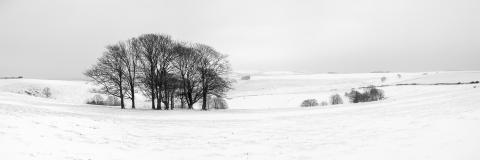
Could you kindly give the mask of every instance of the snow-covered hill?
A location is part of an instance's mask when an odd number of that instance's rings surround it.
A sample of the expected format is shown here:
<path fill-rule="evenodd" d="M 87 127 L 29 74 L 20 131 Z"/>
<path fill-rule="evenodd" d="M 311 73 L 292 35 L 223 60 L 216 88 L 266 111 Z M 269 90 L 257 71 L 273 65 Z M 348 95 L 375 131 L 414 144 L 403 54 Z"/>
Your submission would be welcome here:
<path fill-rule="evenodd" d="M 6 79 L 4 80 L 0 80 L 0 91 L 5 92 L 16 93 L 21 94 L 25 94 L 25 91 L 32 90 L 41 90 L 45 88 L 50 88 L 52 95 L 51 99 L 52 99 L 58 102 L 70 103 L 79 104 L 84 104 L 88 98 L 92 97 L 95 94 L 90 92 L 95 86 L 90 85 L 85 81 L 73 81 L 51 80 L 29 79 Z"/>
<path fill-rule="evenodd" d="M 342 93 L 352 88 L 376 84 L 417 83 L 423 82 L 436 83 L 480 80 L 480 72 L 429 72 L 428 74 L 418 73 L 401 73 L 403 78 L 398 78 L 396 73 L 346 74 L 263 74 L 253 75 L 250 81 L 239 81 L 228 95 L 231 109 L 218 111 L 155 111 L 139 109 L 135 110 L 121 110 L 116 107 L 93 106 L 84 104 L 85 100 L 92 95 L 89 91 L 92 86 L 81 81 L 59 81 L 26 79 L 0 80 L 0 159 L 183 159 L 370 159 L 463 159 L 468 160 L 480 159 L 480 85 L 416 86 L 398 86 L 384 87 L 388 99 L 378 102 L 307 108 L 298 107 L 302 99 L 308 98 L 327 99 L 332 93 Z M 25 89 L 50 87 L 52 91 L 52 98 L 35 97 L 22 94 Z M 387 81 L 383 83 L 379 80 L 383 76 L 387 77 Z"/>

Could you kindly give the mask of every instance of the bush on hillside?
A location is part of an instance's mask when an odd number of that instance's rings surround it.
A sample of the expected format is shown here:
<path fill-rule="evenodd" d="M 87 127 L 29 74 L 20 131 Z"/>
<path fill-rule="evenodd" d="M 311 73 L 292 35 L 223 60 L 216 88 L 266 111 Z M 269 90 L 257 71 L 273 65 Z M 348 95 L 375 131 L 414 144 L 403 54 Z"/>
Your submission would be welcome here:
<path fill-rule="evenodd" d="M 102 95 L 98 94 L 95 95 L 95 96 L 87 100 L 86 104 L 99 105 L 116 106 L 120 106 L 121 104 L 120 99 L 117 97 L 113 96 L 109 96 L 105 99 Z"/>
<path fill-rule="evenodd" d="M 249 75 L 245 75 L 247 76 L 243 76 L 242 75 L 241 80 L 250 80 L 251 78 L 251 76 Z"/>
<path fill-rule="evenodd" d="M 354 103 L 358 103 L 364 101 L 365 97 L 364 99 L 364 94 L 363 94 L 358 91 L 354 89 L 353 88 L 350 92 L 346 93 L 345 92 L 345 96 L 349 98 L 350 100 L 350 102 Z"/>
<path fill-rule="evenodd" d="M 228 105 L 225 99 L 220 97 L 214 97 L 210 99 L 212 100 L 211 101 L 209 105 L 210 105 L 210 108 L 217 109 L 228 109 Z"/>
<path fill-rule="evenodd" d="M 320 104 L 320 106 L 328 106 L 329 103 L 325 101 L 322 101 Z"/>
<path fill-rule="evenodd" d="M 385 77 L 381 77 L 381 81 L 382 83 L 386 82 L 387 78 Z"/>
<path fill-rule="evenodd" d="M 384 93 L 384 91 L 373 86 L 368 86 L 370 87 L 365 88 L 363 93 L 359 92 L 354 89 L 353 88 L 351 92 L 345 94 L 350 100 L 352 103 L 367 102 L 382 100 L 385 98 Z"/>
<path fill-rule="evenodd" d="M 29 88 L 19 91 L 18 92 L 18 93 L 25 94 L 30 96 L 39 97 L 50 98 L 52 95 L 50 88 L 46 87 L 45 88 L 41 89 L 43 88 Z"/>
<path fill-rule="evenodd" d="M 301 105 L 301 107 L 310 107 L 317 106 L 319 105 L 317 100 L 315 99 L 306 99 L 308 100 L 304 100 Z"/>
<path fill-rule="evenodd" d="M 104 98 L 100 95 L 98 94 L 88 100 L 87 101 L 86 103 L 88 104 L 97 105 L 105 105 L 105 103 Z"/>
<path fill-rule="evenodd" d="M 336 95 L 332 95 L 330 98 L 330 104 L 334 105 L 343 104 L 343 100 L 339 94 L 334 94 Z"/>
<path fill-rule="evenodd" d="M 42 96 L 41 95 L 41 93 L 40 89 L 36 88 L 29 88 L 23 91 L 23 92 L 28 95 L 38 97 Z"/>
<path fill-rule="evenodd" d="M 105 105 L 112 106 L 120 106 L 121 104 L 120 99 L 117 97 L 112 96 L 108 96 L 106 100 L 104 102 Z"/>
<path fill-rule="evenodd" d="M 210 109 L 228 109 L 228 105 L 226 100 L 224 98 L 215 96 L 213 95 L 208 95 L 207 98 L 207 104 L 206 102 L 207 107 L 205 108 Z M 201 106 L 203 104 L 203 100 L 202 99 L 197 103 Z M 181 108 L 180 106 L 179 108 Z"/>
<path fill-rule="evenodd" d="M 49 87 L 45 87 L 42 91 L 42 93 L 46 98 L 50 98 L 52 94 L 50 88 Z"/>

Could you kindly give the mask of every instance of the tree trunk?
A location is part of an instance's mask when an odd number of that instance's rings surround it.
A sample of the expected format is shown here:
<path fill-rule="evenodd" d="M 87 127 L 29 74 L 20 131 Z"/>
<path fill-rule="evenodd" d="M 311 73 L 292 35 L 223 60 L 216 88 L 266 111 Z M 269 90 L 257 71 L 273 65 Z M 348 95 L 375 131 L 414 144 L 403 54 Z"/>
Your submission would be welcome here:
<path fill-rule="evenodd" d="M 174 93 L 176 92 L 172 92 L 171 94 L 170 101 L 171 99 L 170 104 L 171 105 L 170 108 L 172 111 L 174 108 Z"/>
<path fill-rule="evenodd" d="M 121 105 L 121 109 L 125 109 L 124 100 L 123 88 L 122 79 L 123 76 L 121 70 L 119 73 L 119 89 L 120 93 Z"/>
<path fill-rule="evenodd" d="M 169 101 L 167 97 L 165 101 L 163 101 L 165 108 L 165 110 L 169 110 Z"/>
<path fill-rule="evenodd" d="M 192 93 L 191 92 L 187 94 L 188 98 L 187 97 L 188 109 L 193 109 L 193 100 Z"/>
<path fill-rule="evenodd" d="M 155 81 L 155 69 L 153 64 L 152 66 L 152 61 L 150 61 L 150 76 L 149 78 L 151 83 L 150 85 L 151 93 L 152 103 L 151 101 L 152 105 L 152 109 L 154 110 L 156 109 L 155 106 L 155 98 L 156 94 L 155 90 L 156 86 Z"/>
<path fill-rule="evenodd" d="M 161 92 L 161 88 L 159 84 L 158 83 L 156 88 L 157 100 L 157 110 L 162 110 L 161 103 L 163 99 Z"/>
<path fill-rule="evenodd" d="M 164 108 L 165 110 L 169 110 L 169 96 L 167 91 L 165 90 L 164 94 L 165 92 L 165 96 L 163 102 L 165 107 Z"/>
<path fill-rule="evenodd" d="M 188 109 L 193 109 L 193 103 L 188 103 Z"/>
<path fill-rule="evenodd" d="M 124 102 L 124 96 L 122 87 L 120 87 L 120 93 L 121 105 L 121 109 L 125 109 Z"/>
<path fill-rule="evenodd" d="M 151 100 L 152 110 L 155 110 L 155 90 L 153 84 L 150 89 L 151 89 Z"/>
<path fill-rule="evenodd" d="M 181 108 L 184 109 L 185 107 L 185 102 L 183 97 L 184 96 L 180 97 L 181 104 Z"/>
<path fill-rule="evenodd" d="M 132 109 L 135 109 L 135 93 L 134 88 L 135 88 L 133 84 L 129 85 L 131 86 L 131 97 L 132 105 Z"/>
<path fill-rule="evenodd" d="M 203 110 L 207 110 L 207 88 L 206 86 L 202 93 L 203 98 L 202 109 Z"/>
<path fill-rule="evenodd" d="M 120 100 L 121 98 L 121 109 L 125 109 L 124 101 L 124 97 L 122 93 Z"/>

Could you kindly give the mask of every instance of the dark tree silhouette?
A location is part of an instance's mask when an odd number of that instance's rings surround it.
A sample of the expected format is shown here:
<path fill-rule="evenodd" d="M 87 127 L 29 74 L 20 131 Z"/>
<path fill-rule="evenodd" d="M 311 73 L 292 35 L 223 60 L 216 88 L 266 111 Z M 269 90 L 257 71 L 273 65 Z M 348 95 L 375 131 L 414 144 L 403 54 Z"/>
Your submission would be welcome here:
<path fill-rule="evenodd" d="M 157 79 L 156 83 L 157 91 L 157 97 L 158 99 L 157 104 L 157 108 L 161 110 L 161 103 L 163 102 L 165 110 L 168 110 L 170 105 L 172 104 L 173 98 L 173 92 L 176 90 L 171 87 L 175 86 L 168 83 L 176 83 L 171 81 L 172 77 L 174 77 L 172 72 L 174 68 L 172 64 L 174 59 L 176 55 L 173 51 L 174 42 L 169 38 L 171 37 L 167 36 L 165 38 L 158 42 L 157 46 L 158 46 L 159 53 L 157 69 Z"/>
<path fill-rule="evenodd" d="M 200 44 L 192 45 L 182 42 L 174 42 L 168 35 L 158 34 L 145 34 L 114 45 L 108 46 L 105 53 L 92 68 L 88 70 L 85 74 L 102 87 L 100 91 L 105 94 L 112 95 L 121 99 L 122 110 L 124 107 L 124 98 L 131 98 L 132 108 L 135 108 L 135 95 L 138 90 L 151 100 L 151 109 L 159 109 L 171 110 L 175 108 L 175 102 L 179 100 L 183 109 L 185 102 L 188 106 L 188 109 L 193 109 L 193 105 L 203 98 L 202 110 L 207 110 L 207 96 L 214 96 L 221 99 L 231 87 L 231 81 L 226 77 L 230 72 L 230 64 L 226 59 L 226 55 L 220 53 L 211 47 L 206 45 Z"/>
<path fill-rule="evenodd" d="M 102 87 L 98 91 L 104 94 L 111 95 L 120 98 L 121 102 L 121 108 L 123 109 L 125 108 L 124 101 L 125 96 L 124 95 L 124 69 L 125 67 L 122 62 L 122 58 L 125 54 L 120 44 L 106 46 L 107 50 L 103 55 L 103 56 L 99 58 L 97 64 L 85 72 L 85 75 L 93 80 L 97 84 Z"/>
<path fill-rule="evenodd" d="M 230 67 L 229 63 L 226 59 L 226 55 L 221 54 L 211 47 L 206 45 L 201 44 L 197 44 L 196 47 L 197 52 L 201 54 L 201 58 L 198 64 L 198 71 L 200 75 L 201 80 L 202 94 L 202 110 L 207 110 L 207 95 L 211 94 L 216 96 L 220 97 L 224 96 L 225 92 L 231 88 L 231 82 L 225 77 L 230 71 Z"/>
<path fill-rule="evenodd" d="M 120 49 L 125 53 L 121 58 L 122 62 L 125 67 L 124 68 L 124 76 L 127 87 L 125 87 L 128 92 L 125 93 L 130 97 L 131 101 L 131 105 L 132 109 L 135 109 L 135 95 L 136 91 L 135 88 L 137 87 L 138 77 L 139 72 L 138 71 L 138 65 L 140 58 L 140 45 L 138 40 L 136 39 L 132 39 L 128 41 L 127 40 L 127 44 L 122 43 L 118 44 L 120 45 Z"/>
<path fill-rule="evenodd" d="M 184 98 L 182 98 L 187 104 L 189 109 L 193 109 L 193 105 L 201 99 L 201 91 L 200 84 L 201 80 L 197 69 L 198 67 L 198 63 L 200 62 L 201 58 L 200 54 L 195 50 L 192 46 L 185 43 L 179 43 L 174 46 L 174 52 L 177 54 L 176 59 L 174 62 L 174 66 L 178 73 L 181 80 L 181 88 L 180 95 Z"/>
<path fill-rule="evenodd" d="M 171 43 L 170 37 L 166 35 L 152 34 L 144 34 L 137 38 L 140 45 L 139 50 L 142 73 L 143 73 L 142 78 L 142 85 L 146 88 L 145 93 L 146 95 L 150 95 L 152 109 L 156 109 L 155 104 L 155 98 L 161 99 L 158 94 L 159 90 L 158 77 L 159 79 L 158 70 L 159 60 L 163 52 L 167 52 L 168 49 L 165 44 Z M 157 109 L 161 109 L 160 102 L 161 101 L 157 100 Z"/>

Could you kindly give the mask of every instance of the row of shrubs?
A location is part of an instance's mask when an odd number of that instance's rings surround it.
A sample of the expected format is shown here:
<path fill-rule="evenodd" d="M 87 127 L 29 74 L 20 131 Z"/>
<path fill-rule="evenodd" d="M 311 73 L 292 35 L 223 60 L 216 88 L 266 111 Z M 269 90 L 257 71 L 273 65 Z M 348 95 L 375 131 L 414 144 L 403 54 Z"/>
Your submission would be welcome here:
<path fill-rule="evenodd" d="M 365 87 L 363 92 L 357 91 L 356 89 L 352 89 L 350 92 L 345 92 L 345 97 L 348 97 L 351 103 L 369 102 L 373 101 L 377 101 L 385 99 L 384 91 L 380 89 L 378 89 L 374 86 Z M 323 101 L 320 103 L 315 99 L 308 99 L 303 101 L 300 107 L 328 106 L 329 104 L 334 105 L 344 104 L 342 97 L 338 94 L 333 94 L 335 95 L 330 96 L 329 101 L 330 103 Z"/>
<path fill-rule="evenodd" d="M 32 96 L 38 97 L 51 98 L 52 96 L 51 89 L 48 87 L 46 87 L 42 89 L 40 88 L 29 88 L 25 90 L 18 92 L 20 93 Z"/>
<path fill-rule="evenodd" d="M 330 104 L 333 105 L 343 104 L 343 100 L 341 96 L 339 94 L 335 94 L 331 96 L 330 95 L 329 104 L 327 101 L 323 101 L 320 103 L 315 99 L 308 99 L 303 101 L 301 105 L 301 107 L 307 107 L 322 106 L 326 106 Z"/>

